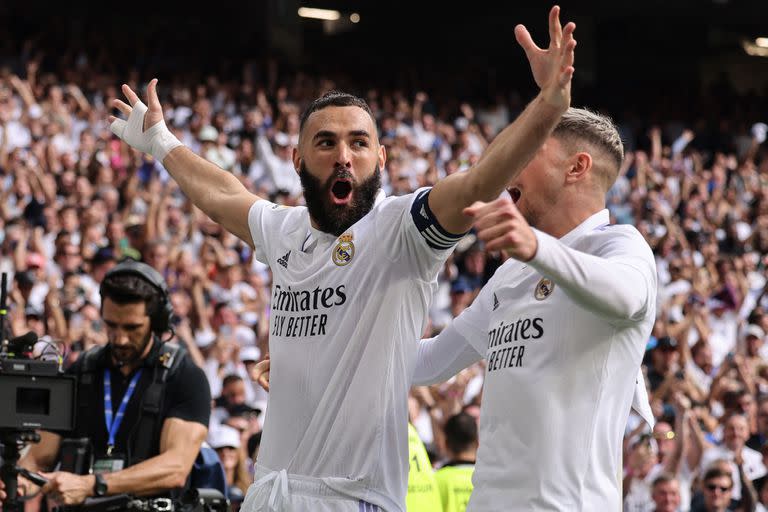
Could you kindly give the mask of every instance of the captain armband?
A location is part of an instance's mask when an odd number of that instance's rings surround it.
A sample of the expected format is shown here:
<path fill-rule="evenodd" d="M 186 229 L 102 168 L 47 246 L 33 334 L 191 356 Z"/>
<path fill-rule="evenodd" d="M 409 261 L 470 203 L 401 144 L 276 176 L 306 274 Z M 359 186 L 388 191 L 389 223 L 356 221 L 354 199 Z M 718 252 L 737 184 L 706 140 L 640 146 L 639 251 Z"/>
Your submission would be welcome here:
<path fill-rule="evenodd" d="M 428 203 L 428 199 L 431 189 L 421 191 L 412 204 L 411 215 L 418 230 L 431 248 L 439 250 L 444 250 L 452 248 L 467 233 L 457 234 L 450 233 L 441 226 L 431 210 Z"/>

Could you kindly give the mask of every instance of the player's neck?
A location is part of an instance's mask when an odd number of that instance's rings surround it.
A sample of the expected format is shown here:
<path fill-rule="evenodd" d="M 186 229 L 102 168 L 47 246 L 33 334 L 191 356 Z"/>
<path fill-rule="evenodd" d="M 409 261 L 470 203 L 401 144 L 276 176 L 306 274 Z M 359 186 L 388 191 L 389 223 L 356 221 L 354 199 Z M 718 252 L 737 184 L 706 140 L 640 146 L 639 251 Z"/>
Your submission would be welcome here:
<path fill-rule="evenodd" d="M 538 221 L 536 228 L 558 239 L 568 234 L 579 226 L 592 216 L 605 208 L 604 204 L 593 201 L 580 201 L 576 200 L 570 204 L 562 203 L 550 209 L 548 214 Z"/>

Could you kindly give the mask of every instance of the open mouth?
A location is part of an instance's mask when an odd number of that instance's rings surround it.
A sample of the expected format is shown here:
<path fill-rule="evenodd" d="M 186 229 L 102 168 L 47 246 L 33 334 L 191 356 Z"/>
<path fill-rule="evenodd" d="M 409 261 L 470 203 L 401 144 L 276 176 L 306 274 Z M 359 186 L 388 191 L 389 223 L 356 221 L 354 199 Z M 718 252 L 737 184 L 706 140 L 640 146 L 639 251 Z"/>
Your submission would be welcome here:
<path fill-rule="evenodd" d="M 508 189 L 508 193 L 509 193 L 514 203 L 518 202 L 521 196 L 521 192 L 518 188 L 514 187 L 512 187 Z"/>
<path fill-rule="evenodd" d="M 352 182 L 346 178 L 340 178 L 334 182 L 331 188 L 331 199 L 333 204 L 340 205 L 348 204 L 351 200 L 352 196 Z"/>

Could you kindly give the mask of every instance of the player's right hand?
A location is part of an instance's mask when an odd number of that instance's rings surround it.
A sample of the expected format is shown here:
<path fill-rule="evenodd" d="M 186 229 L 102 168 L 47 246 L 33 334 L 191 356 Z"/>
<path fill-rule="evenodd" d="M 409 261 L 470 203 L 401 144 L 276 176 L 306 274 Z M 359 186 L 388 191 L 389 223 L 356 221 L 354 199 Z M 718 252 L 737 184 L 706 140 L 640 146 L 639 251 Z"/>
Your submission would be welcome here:
<path fill-rule="evenodd" d="M 139 151 L 150 154 L 161 162 L 170 151 L 182 143 L 168 130 L 163 118 L 162 108 L 156 91 L 157 79 L 152 79 L 147 87 L 148 107 L 141 101 L 136 93 L 126 84 L 122 84 L 122 90 L 130 105 L 118 99 L 113 99 L 112 106 L 118 109 L 127 116 L 127 120 L 120 119 L 113 116 L 109 116 L 111 131 L 127 143 Z"/>
<path fill-rule="evenodd" d="M 251 379 L 259 384 L 265 391 L 269 391 L 269 383 L 270 361 L 269 354 L 267 354 L 263 360 L 259 362 L 251 369 L 250 376 Z"/>
<path fill-rule="evenodd" d="M 526 262 L 534 257 L 538 248 L 538 241 L 534 232 L 523 216 L 509 197 L 501 197 L 489 203 L 477 202 L 463 210 L 464 214 L 473 218 L 473 226 L 476 230 L 478 239 L 484 242 L 487 251 L 503 250 L 511 257 L 520 261 Z"/>

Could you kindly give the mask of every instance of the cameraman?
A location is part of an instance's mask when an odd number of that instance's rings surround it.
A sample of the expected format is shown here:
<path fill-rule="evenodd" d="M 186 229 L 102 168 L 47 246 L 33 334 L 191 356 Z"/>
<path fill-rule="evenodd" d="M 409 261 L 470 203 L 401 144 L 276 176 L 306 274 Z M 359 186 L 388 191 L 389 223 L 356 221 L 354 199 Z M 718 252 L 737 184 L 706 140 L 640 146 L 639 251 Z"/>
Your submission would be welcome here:
<path fill-rule="evenodd" d="M 91 439 L 94 461 L 92 474 L 81 475 L 62 471 L 42 474 L 50 481 L 41 490 L 62 505 L 77 505 L 89 497 L 127 493 L 142 496 L 169 496 L 172 490 L 184 487 L 202 442 L 206 437 L 211 408 L 210 390 L 204 374 L 177 345 L 163 342 L 161 338 L 170 329 L 172 312 L 165 283 L 160 275 L 148 265 L 126 259 L 107 273 L 100 287 L 102 302 L 101 314 L 110 342 L 104 347 L 96 347 L 81 355 L 67 372 L 78 375 L 77 423 L 71 437 Z M 61 435 L 41 431 L 41 442 L 31 446 L 27 455 L 21 459 L 21 465 L 32 471 L 49 470 L 55 466 L 62 440 Z M 0 483 L 0 500 L 6 498 Z"/>

